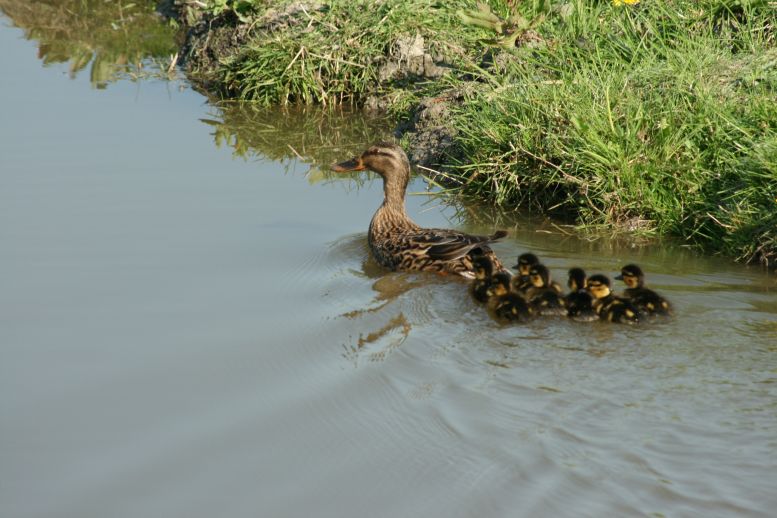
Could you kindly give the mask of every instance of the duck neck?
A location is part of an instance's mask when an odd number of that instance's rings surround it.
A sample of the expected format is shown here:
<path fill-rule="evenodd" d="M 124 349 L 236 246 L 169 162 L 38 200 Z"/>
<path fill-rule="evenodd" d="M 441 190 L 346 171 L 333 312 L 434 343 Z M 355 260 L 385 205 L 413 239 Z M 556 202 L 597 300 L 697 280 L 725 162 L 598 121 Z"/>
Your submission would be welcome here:
<path fill-rule="evenodd" d="M 405 199 L 407 184 L 407 180 L 403 178 L 395 177 L 384 178 L 383 186 L 384 188 L 384 199 L 383 206 L 395 212 L 405 213 Z"/>
<path fill-rule="evenodd" d="M 405 194 L 407 181 L 399 178 L 384 178 L 384 201 L 373 217 L 371 224 L 371 230 L 377 232 L 389 231 L 394 228 L 419 228 L 408 216 L 405 209 Z"/>

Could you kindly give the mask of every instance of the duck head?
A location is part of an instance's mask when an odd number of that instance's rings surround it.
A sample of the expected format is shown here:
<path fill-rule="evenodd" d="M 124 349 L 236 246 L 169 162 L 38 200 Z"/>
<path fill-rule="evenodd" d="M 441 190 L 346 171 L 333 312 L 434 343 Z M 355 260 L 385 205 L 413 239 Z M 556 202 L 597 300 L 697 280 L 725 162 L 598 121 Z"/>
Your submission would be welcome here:
<path fill-rule="evenodd" d="M 490 293 L 498 297 L 504 296 L 509 292 L 510 288 L 510 284 L 511 278 L 509 274 L 504 272 L 500 272 L 493 276 L 492 281 L 492 286 L 490 289 Z"/>
<path fill-rule="evenodd" d="M 359 171 L 367 169 L 371 170 L 383 177 L 385 198 L 388 203 L 403 204 L 405 192 L 410 178 L 410 166 L 407 156 L 400 146 L 387 142 L 381 142 L 372 146 L 360 155 L 349 160 L 331 165 L 331 169 L 336 172 L 342 172 Z"/>
<path fill-rule="evenodd" d="M 629 264 L 621 268 L 621 274 L 615 277 L 616 280 L 622 280 L 628 288 L 641 288 L 644 283 L 644 274 L 640 267 L 634 264 Z"/>
<path fill-rule="evenodd" d="M 532 285 L 538 288 L 548 287 L 550 283 L 550 273 L 548 269 L 545 265 L 541 264 L 535 264 L 530 268 L 529 273 L 529 278 Z"/>
<path fill-rule="evenodd" d="M 524 253 L 519 256 L 517 263 L 513 268 L 519 271 L 520 275 L 527 276 L 529 275 L 529 272 L 532 266 L 539 264 L 539 260 L 537 256 L 531 253 Z"/>
<path fill-rule="evenodd" d="M 476 255 L 472 258 L 473 268 L 475 273 L 475 277 L 480 280 L 484 280 L 490 278 L 493 274 L 494 265 L 490 258 L 486 256 L 482 255 Z"/>
<path fill-rule="evenodd" d="M 611 292 L 611 284 L 609 278 L 606 276 L 599 273 L 588 278 L 587 283 L 588 291 L 592 294 L 594 298 L 599 299 L 607 297 Z"/>

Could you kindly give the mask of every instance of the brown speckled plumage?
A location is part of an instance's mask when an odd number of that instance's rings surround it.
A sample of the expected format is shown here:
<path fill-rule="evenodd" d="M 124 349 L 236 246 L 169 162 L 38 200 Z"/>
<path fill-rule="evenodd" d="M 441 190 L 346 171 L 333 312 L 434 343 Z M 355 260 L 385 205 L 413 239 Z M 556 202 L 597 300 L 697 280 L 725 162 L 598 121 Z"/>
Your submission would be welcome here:
<path fill-rule="evenodd" d="M 410 219 L 405 210 L 405 194 L 410 175 L 410 166 L 406 155 L 399 145 L 388 143 L 380 143 L 371 147 L 360 156 L 333 166 L 333 170 L 341 172 L 368 169 L 375 171 L 383 178 L 384 190 L 384 201 L 374 215 L 370 223 L 368 236 L 369 246 L 375 258 L 380 264 L 393 270 L 410 270 L 457 274 L 467 277 L 473 277 L 472 255 L 481 254 L 489 256 L 494 263 L 496 272 L 504 268 L 487 244 L 506 236 L 506 232 L 499 231 L 490 236 L 476 236 L 450 229 L 435 229 L 421 228 Z"/>

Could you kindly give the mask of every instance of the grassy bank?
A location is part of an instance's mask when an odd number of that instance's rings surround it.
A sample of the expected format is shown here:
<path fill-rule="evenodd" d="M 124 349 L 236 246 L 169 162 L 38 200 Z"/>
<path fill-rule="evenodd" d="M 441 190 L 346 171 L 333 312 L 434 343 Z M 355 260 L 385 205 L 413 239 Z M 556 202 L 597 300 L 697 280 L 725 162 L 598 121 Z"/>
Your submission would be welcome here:
<path fill-rule="evenodd" d="M 675 2 L 647 2 L 634 8 L 578 2 L 567 16 L 540 8 L 525 13 L 525 17 L 547 16 L 540 29 L 547 44 L 533 49 L 516 49 L 500 66 L 479 72 L 482 87 L 456 113 L 454 124 L 460 131 L 457 141 L 467 161 L 461 164 L 464 191 L 503 204 L 531 204 L 535 209 L 573 217 L 582 225 L 609 226 L 675 235 L 704 248 L 746 260 L 773 264 L 777 253 L 777 49 L 775 45 L 775 8 L 765 2 L 731 11 L 721 2 Z"/>
<path fill-rule="evenodd" d="M 454 172 L 456 190 L 506 207 L 523 206 L 576 221 L 579 225 L 677 236 L 708 251 L 772 265 L 777 258 L 777 49 L 775 38 L 776 2 L 752 0 L 644 1 L 640 3 L 526 0 L 521 2 L 497 0 L 481 6 L 466 0 L 447 2 L 391 0 L 380 2 L 265 2 L 258 0 L 210 0 L 184 3 L 185 15 L 211 27 L 240 26 L 240 43 L 220 56 L 211 77 L 222 95 L 266 103 L 368 104 L 388 108 L 398 121 L 411 119 L 420 99 L 454 101 L 432 123 L 444 128 L 449 150 L 439 164 Z"/>

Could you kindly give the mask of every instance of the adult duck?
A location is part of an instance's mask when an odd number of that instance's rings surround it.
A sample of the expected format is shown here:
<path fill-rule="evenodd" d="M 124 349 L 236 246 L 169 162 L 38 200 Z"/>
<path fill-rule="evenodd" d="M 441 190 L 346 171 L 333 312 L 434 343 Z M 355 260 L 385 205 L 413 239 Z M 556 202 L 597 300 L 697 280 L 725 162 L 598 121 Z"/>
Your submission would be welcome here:
<path fill-rule="evenodd" d="M 410 166 L 406 154 L 399 145 L 383 142 L 370 147 L 359 156 L 332 166 L 333 171 L 340 172 L 371 170 L 383 177 L 384 201 L 375 213 L 369 225 L 368 240 L 371 251 L 379 264 L 393 270 L 437 272 L 443 274 L 457 274 L 467 278 L 474 278 L 472 256 L 485 255 L 493 262 L 495 271 L 501 271 L 504 267 L 487 245 L 508 235 L 505 231 L 498 231 L 489 236 L 477 236 L 450 229 L 440 229 L 422 228 L 412 221 L 405 211 L 405 195 L 410 176 Z"/>

